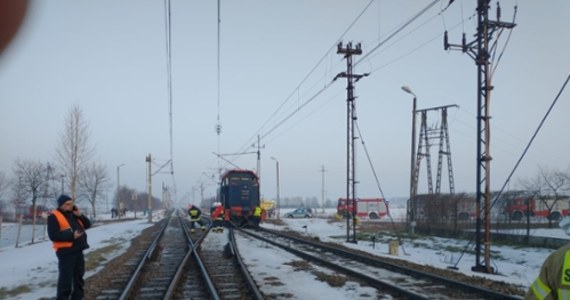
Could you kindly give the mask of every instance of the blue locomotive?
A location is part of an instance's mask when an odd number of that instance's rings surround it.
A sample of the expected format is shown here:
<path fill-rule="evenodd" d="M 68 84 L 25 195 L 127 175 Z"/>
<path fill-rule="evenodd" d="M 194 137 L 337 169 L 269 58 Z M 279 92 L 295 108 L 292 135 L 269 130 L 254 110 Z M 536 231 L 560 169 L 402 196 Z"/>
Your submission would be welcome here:
<path fill-rule="evenodd" d="M 252 217 L 255 207 L 260 205 L 260 198 L 259 179 L 255 172 L 250 170 L 235 169 L 226 171 L 222 176 L 221 180 L 218 199 L 222 204 L 225 210 L 225 219 L 240 227 L 248 225 Z"/>

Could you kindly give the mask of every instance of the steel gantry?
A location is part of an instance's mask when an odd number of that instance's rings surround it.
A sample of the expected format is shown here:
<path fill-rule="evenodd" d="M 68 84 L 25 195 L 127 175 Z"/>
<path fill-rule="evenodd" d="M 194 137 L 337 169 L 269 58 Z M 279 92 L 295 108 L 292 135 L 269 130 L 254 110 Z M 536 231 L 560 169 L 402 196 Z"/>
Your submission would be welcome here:
<path fill-rule="evenodd" d="M 424 157 L 426 159 L 426 163 L 428 187 L 428 194 L 434 193 L 432 175 L 430 147 L 435 144 L 439 146 L 436 185 L 435 194 L 441 193 L 441 181 L 443 165 L 443 156 L 447 156 L 447 163 L 449 178 L 450 193 L 454 194 L 454 179 L 449 138 L 447 118 L 447 109 L 450 107 L 457 107 L 456 104 L 423 109 L 415 111 L 421 114 L 420 134 L 415 163 L 413 182 L 413 195 L 417 195 L 417 191 L 421 162 Z M 427 125 L 427 113 L 430 111 L 441 111 L 441 120 L 439 128 L 435 126 L 430 128 Z"/>

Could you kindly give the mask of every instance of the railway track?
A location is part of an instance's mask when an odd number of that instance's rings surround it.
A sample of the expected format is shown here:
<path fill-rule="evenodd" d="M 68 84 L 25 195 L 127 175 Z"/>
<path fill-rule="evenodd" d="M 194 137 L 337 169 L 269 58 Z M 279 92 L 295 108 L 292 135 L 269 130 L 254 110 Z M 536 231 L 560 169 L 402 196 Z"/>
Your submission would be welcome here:
<path fill-rule="evenodd" d="M 266 242 L 313 263 L 329 268 L 352 278 L 356 278 L 368 286 L 378 289 L 378 295 L 384 295 L 388 294 L 397 299 L 523 299 L 517 296 L 513 296 L 456 281 L 451 279 L 385 262 L 380 258 L 361 255 L 353 252 L 327 246 L 321 243 L 312 242 L 275 231 L 263 230 L 256 232 L 249 230 L 243 230 L 239 233 Z"/>
<path fill-rule="evenodd" d="M 100 288 L 95 299 L 101 300 L 124 299 L 264 299 L 251 277 L 241 262 L 228 230 L 224 233 L 211 233 L 207 231 L 189 235 L 188 222 L 182 215 L 173 214 L 155 226 L 151 238 L 145 239 L 143 243 L 138 243 L 137 249 L 131 249 L 131 253 L 137 253 L 117 268 L 117 276 L 106 285 Z"/>

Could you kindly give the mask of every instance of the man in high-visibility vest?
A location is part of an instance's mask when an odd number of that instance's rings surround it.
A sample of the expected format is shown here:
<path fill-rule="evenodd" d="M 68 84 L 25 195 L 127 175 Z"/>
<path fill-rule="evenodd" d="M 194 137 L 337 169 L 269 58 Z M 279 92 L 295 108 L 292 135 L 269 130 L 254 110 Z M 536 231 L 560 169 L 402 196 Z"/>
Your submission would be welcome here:
<path fill-rule="evenodd" d="M 85 230 L 91 227 L 91 223 L 89 219 L 81 213 L 78 207 L 76 207 L 72 198 L 66 195 L 62 195 L 57 199 L 58 207 L 47 217 L 47 227 L 48 235 L 53 244 L 58 260 L 58 264 L 59 274 L 57 286 L 57 299 L 76 299 L 83 299 L 84 295 L 84 282 L 83 278 L 85 271 L 85 263 L 83 254 L 83 250 L 89 248 L 87 241 L 87 237 Z"/>
<path fill-rule="evenodd" d="M 253 214 L 253 219 L 254 227 L 257 228 L 259 227 L 259 225 L 261 218 L 262 210 L 260 206 L 256 206 L 254 209 Z"/>
<path fill-rule="evenodd" d="M 549 255 L 543 264 L 539 276 L 530 287 L 524 299 L 529 300 L 537 299 L 542 300 L 570 299 L 570 244 L 567 244 Z M 570 235 L 570 217 L 568 216 L 562 219 L 559 224 L 566 234 Z"/>

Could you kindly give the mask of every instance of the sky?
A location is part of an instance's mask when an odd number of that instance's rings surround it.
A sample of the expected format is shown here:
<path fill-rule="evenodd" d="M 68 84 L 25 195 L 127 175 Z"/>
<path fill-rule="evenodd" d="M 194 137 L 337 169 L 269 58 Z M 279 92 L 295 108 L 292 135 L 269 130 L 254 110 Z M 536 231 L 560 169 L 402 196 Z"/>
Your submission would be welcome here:
<path fill-rule="evenodd" d="M 164 0 L 32 1 L 24 23 L 11 45 L 0 55 L 0 170 L 10 177 L 15 159 L 55 162 L 55 152 L 67 113 L 75 104 L 81 108 L 91 131 L 91 142 L 96 148 L 95 158 L 107 167 L 114 189 L 119 176 L 121 184 L 142 192 L 146 190 L 146 155 L 153 155 L 153 173 L 172 158 L 174 177 L 167 174 L 168 166 L 153 176 L 153 194 L 158 196 L 161 185 L 176 186 L 175 201 L 181 205 L 198 200 L 202 186 L 205 197 L 215 196 L 219 170 L 236 167 L 257 170 L 261 178 L 261 194 L 267 198 L 276 198 L 278 184 L 281 197 L 325 197 L 333 200 L 346 195 L 346 79 L 331 80 L 346 69 L 346 61 L 337 52 L 337 42 L 362 44 L 363 55 L 353 57 L 355 74 L 371 73 L 355 83 L 357 125 L 356 158 L 357 197 L 401 197 L 409 194 L 412 96 L 400 88 L 408 85 L 417 97 L 417 109 L 457 104 L 447 112 L 455 192 L 474 192 L 476 188 L 477 154 L 477 70 L 473 59 L 460 51 L 443 49 L 443 32 L 448 30 L 450 43 L 460 44 L 463 32 L 471 42 L 477 25 L 474 15 L 475 1 L 456 1 L 445 10 L 448 1 L 414 0 L 407 1 L 329 0 L 297 1 L 221 1 L 219 34 L 216 1 L 170 1 L 170 70 L 168 74 Z M 543 1 L 500 1 L 503 21 L 512 22 L 516 4 L 516 28 L 497 37 L 499 47 L 494 57 L 491 102 L 491 190 L 499 190 L 570 73 L 569 1 L 561 0 Z M 570 111 L 570 94 L 566 89 L 560 97 L 508 187 L 517 188 L 517 178 L 531 178 L 539 167 L 566 170 L 569 166 L 570 139 L 563 132 L 570 124 L 564 113 Z M 426 159 L 421 162 L 418 193 L 427 193 Z M 449 191 L 447 163 L 443 162 L 442 192 Z M 438 146 L 432 146 L 431 167 L 435 181 Z M 442 124 L 438 113 L 427 114 L 429 127 Z M 397 30 L 431 4 L 436 3 L 402 30 Z M 496 1 L 491 2 L 490 18 L 496 21 Z M 214 129 L 218 123 L 223 128 L 219 136 Z M 257 169 L 257 145 L 260 150 L 260 165 Z"/>
<path fill-rule="evenodd" d="M 377 243 L 373 248 L 371 242 L 361 241 L 356 244 L 344 242 L 346 231 L 345 222 L 330 222 L 326 218 L 282 219 L 286 226 L 277 226 L 270 224 L 261 224 L 265 227 L 280 230 L 294 230 L 310 236 L 317 236 L 322 241 L 329 241 L 338 243 L 382 256 L 405 260 L 445 269 L 456 264 L 459 272 L 469 275 L 484 276 L 497 280 L 520 285 L 524 289 L 530 285 L 538 275 L 542 263 L 553 250 L 541 248 L 521 247 L 516 248 L 492 245 L 493 255 L 502 259 L 492 260 L 492 265 L 500 275 L 477 273 L 470 271 L 474 263 L 474 256 L 467 253 L 462 256 L 458 253 L 448 250 L 465 248 L 467 241 L 430 237 L 411 240 L 403 238 L 397 256 L 388 255 L 388 244 Z M 350 282 L 340 288 L 333 288 L 317 280 L 311 272 L 295 271 L 287 263 L 300 259 L 277 248 L 269 247 L 265 242 L 253 242 L 242 237 L 237 239 L 241 254 L 250 268 L 251 273 L 261 285 L 261 289 L 271 294 L 290 292 L 298 299 L 354 299 L 356 283 Z M 49 240 L 33 243 L 23 243 L 22 247 L 16 248 L 12 245 L 3 245 L 0 249 L 0 259 L 2 271 L 0 275 L 0 288 L 11 289 L 19 285 L 30 285 L 32 291 L 13 299 L 36 299 L 50 295 L 55 295 L 55 289 L 57 269 L 57 261 Z M 90 247 L 85 254 L 118 242 L 121 246 L 107 257 L 109 261 L 124 252 L 129 245 L 124 241 L 129 241 L 150 225 L 144 218 L 132 221 L 107 224 L 93 227 L 87 231 Z M 567 237 L 560 228 L 533 230 L 532 235 L 560 237 Z M 283 285 L 267 284 L 267 274 L 286 280 L 280 280 Z M 393 218 L 404 217 L 405 209 L 394 209 L 391 213 Z M 100 268 L 87 272 L 86 277 L 93 276 Z M 358 287 L 356 291 L 360 294 L 364 292 L 364 288 Z M 11 224 L 4 224 L 2 230 L 6 231 Z M 10 239 L 7 234 L 2 234 L 2 240 Z M 332 214 L 333 210 L 325 213 Z M 317 296 L 314 291 L 319 291 Z"/>

